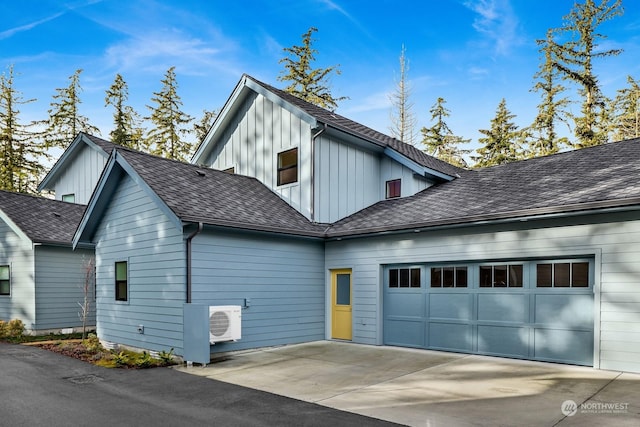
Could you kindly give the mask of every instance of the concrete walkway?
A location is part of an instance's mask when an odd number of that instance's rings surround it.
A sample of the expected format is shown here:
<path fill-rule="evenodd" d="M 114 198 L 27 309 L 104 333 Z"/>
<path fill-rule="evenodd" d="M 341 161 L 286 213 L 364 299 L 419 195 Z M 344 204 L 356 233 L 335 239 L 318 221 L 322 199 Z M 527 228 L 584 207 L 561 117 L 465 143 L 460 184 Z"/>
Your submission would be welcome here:
<path fill-rule="evenodd" d="M 501 358 L 389 347 L 380 347 L 327 341 L 222 354 L 206 367 L 178 367 L 182 371 L 214 379 L 401 424 L 416 426 L 601 426 L 605 425 L 640 426 L 640 375 L 557 364 L 514 360 Z"/>

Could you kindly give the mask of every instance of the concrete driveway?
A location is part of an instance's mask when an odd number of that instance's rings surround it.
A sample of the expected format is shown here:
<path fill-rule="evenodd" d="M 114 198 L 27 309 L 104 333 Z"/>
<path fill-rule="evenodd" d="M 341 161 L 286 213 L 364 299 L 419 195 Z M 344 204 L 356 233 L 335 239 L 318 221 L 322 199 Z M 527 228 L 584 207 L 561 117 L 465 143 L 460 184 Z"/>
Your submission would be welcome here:
<path fill-rule="evenodd" d="M 193 374 L 372 417 L 412 426 L 600 426 L 605 425 L 640 426 L 640 375 L 573 366 L 481 356 L 389 347 L 380 347 L 328 341 L 223 354 L 206 367 L 181 367 L 177 369 Z"/>

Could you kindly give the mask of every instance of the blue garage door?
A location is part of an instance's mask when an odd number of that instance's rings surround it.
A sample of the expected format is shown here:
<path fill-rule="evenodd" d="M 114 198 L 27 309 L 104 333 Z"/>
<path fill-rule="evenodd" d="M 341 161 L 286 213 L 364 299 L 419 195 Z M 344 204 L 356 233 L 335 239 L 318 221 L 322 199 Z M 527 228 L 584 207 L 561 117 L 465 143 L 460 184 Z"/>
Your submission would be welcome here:
<path fill-rule="evenodd" d="M 594 309 L 593 304 L 593 259 L 556 259 L 555 260 L 511 261 L 484 263 L 404 265 L 385 266 L 384 295 L 384 343 L 392 345 L 557 362 L 593 366 Z"/>

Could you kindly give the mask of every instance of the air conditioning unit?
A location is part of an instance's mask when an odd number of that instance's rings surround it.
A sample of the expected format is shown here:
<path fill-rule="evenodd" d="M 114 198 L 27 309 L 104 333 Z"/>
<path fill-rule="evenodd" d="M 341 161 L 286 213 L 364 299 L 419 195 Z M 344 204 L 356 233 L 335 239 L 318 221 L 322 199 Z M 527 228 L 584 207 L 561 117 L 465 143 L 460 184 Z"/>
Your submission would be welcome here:
<path fill-rule="evenodd" d="M 235 341 L 241 338 L 241 306 L 209 306 L 209 333 L 210 343 L 213 344 L 218 342 Z"/>

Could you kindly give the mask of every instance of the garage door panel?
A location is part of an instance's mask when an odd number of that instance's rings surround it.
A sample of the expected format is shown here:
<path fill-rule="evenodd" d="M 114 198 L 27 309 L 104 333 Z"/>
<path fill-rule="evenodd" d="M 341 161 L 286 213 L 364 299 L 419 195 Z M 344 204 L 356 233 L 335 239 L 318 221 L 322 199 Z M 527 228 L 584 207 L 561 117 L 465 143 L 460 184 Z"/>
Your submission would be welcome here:
<path fill-rule="evenodd" d="M 399 316 L 411 318 L 423 318 L 425 309 L 424 297 L 422 293 L 410 292 L 392 292 L 394 293 L 389 293 L 385 302 L 385 309 L 389 316 Z"/>
<path fill-rule="evenodd" d="M 533 356 L 537 359 L 588 365 L 593 365 L 593 331 L 588 330 L 584 331 L 580 331 L 563 329 L 534 328 L 534 352 Z"/>
<path fill-rule="evenodd" d="M 464 293 L 438 293 L 433 293 L 429 295 L 429 316 L 432 320 L 434 318 L 441 319 L 472 320 L 472 310 L 471 295 Z"/>
<path fill-rule="evenodd" d="M 480 293 L 478 296 L 478 321 L 499 321 L 525 323 L 529 321 L 529 296 L 526 294 L 500 293 Z"/>
<path fill-rule="evenodd" d="M 391 345 L 414 347 L 425 347 L 425 327 L 424 321 L 418 320 L 394 320 L 388 319 L 385 323 L 385 343 Z"/>
<path fill-rule="evenodd" d="M 525 358 L 529 356 L 530 328 L 526 327 L 512 326 L 478 325 L 477 332 L 478 352 L 484 354 L 501 355 Z"/>
<path fill-rule="evenodd" d="M 469 352 L 473 350 L 472 329 L 471 325 L 464 323 L 449 323 L 429 322 L 429 334 L 428 338 L 429 348 L 447 350 Z"/>
<path fill-rule="evenodd" d="M 535 304 L 534 313 L 534 323 L 538 325 L 546 325 L 562 327 L 561 329 L 572 328 L 593 328 L 593 298 L 592 294 L 563 294 L 555 293 L 553 294 L 539 294 L 534 297 Z"/>

